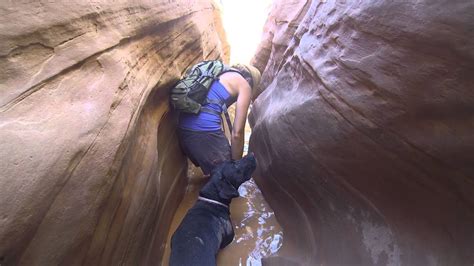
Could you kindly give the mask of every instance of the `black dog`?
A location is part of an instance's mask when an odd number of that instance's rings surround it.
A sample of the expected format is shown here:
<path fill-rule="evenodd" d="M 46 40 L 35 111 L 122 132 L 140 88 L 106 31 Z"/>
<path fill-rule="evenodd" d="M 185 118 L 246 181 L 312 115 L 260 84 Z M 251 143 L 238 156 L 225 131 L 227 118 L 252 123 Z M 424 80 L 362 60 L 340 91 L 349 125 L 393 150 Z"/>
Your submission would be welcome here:
<path fill-rule="evenodd" d="M 181 223 L 173 235 L 171 241 L 171 250 L 170 265 L 216 265 L 216 256 L 220 248 L 223 248 L 233 241 L 234 235 L 233 227 L 230 218 L 229 205 L 232 199 L 239 196 L 238 187 L 244 182 L 249 180 L 256 167 L 256 159 L 251 153 L 240 160 L 226 162 L 220 165 L 213 170 L 210 180 L 200 191 L 198 200 L 193 207 L 189 210 Z"/>

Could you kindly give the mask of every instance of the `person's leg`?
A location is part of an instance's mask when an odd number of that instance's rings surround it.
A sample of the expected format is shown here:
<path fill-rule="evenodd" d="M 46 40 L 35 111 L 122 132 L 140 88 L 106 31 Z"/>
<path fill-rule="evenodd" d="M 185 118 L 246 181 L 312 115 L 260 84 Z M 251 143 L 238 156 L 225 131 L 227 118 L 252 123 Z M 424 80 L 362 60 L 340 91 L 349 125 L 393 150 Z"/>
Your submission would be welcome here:
<path fill-rule="evenodd" d="M 196 167 L 200 166 L 197 160 L 193 157 L 193 153 L 190 152 L 188 148 L 189 144 L 187 143 L 192 143 L 194 140 L 194 134 L 195 132 L 179 129 L 178 132 L 178 136 L 179 142 L 181 149 L 183 152 L 191 161 Z"/>
<path fill-rule="evenodd" d="M 210 174 L 214 168 L 216 166 L 225 161 L 231 160 L 231 148 L 228 140 L 222 131 L 214 132 L 207 134 L 205 143 L 203 143 L 204 153 L 202 157 L 202 164 L 201 168 L 205 174 Z"/>
<path fill-rule="evenodd" d="M 185 153 L 195 165 L 199 165 L 206 175 L 210 174 L 213 168 L 218 164 L 224 161 L 231 159 L 231 152 L 229 142 L 222 131 L 214 132 L 197 132 L 184 130 L 180 130 L 180 134 L 181 144 Z"/>

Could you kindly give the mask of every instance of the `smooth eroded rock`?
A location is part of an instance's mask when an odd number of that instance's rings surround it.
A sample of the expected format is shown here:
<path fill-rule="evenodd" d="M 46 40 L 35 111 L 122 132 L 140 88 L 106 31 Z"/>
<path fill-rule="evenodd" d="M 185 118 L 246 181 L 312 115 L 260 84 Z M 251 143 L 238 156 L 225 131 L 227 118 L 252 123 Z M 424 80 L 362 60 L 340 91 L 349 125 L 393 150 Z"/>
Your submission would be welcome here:
<path fill-rule="evenodd" d="M 329 1 L 277 1 L 267 23 L 263 43 L 253 62 L 264 72 L 262 83 L 266 88 L 254 104 L 250 119 L 253 126 L 250 149 L 257 154 L 258 168 L 255 178 L 284 228 L 285 238 L 281 261 L 310 265 L 470 265 L 474 262 L 474 96 L 472 88 L 474 81 L 474 2 L 468 1 Z"/>
<path fill-rule="evenodd" d="M 30 3 L 3 1 L 0 7 L 0 265 L 26 264 L 45 265 L 71 264 L 104 265 L 132 265 L 155 264 L 161 260 L 167 231 L 174 212 L 184 192 L 185 184 L 186 161 L 180 151 L 175 132 L 176 115 L 168 111 L 168 88 L 188 66 L 202 59 L 228 58 L 228 46 L 223 35 L 219 12 L 210 1 L 34 1 Z"/>

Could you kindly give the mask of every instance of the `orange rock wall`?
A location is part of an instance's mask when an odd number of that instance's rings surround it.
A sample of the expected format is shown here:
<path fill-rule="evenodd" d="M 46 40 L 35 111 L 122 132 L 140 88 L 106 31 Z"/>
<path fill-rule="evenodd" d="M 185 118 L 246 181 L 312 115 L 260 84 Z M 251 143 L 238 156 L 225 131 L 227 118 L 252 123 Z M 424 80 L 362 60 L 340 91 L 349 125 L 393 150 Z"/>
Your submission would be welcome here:
<path fill-rule="evenodd" d="M 265 89 L 253 106 L 250 121 L 253 127 L 250 148 L 257 154 L 258 166 L 255 178 L 284 229 L 284 245 L 281 255 L 287 263 L 311 265 L 471 265 L 474 261 L 474 96 L 472 88 L 474 83 L 474 3 L 470 1 L 276 1 L 270 14 L 263 40 L 254 62 L 263 72 L 262 83 Z"/>
<path fill-rule="evenodd" d="M 59 265 L 85 264 L 90 265 L 139 265 L 160 263 L 164 242 L 172 216 L 184 192 L 185 185 L 186 163 L 177 143 L 175 131 L 176 116 L 169 112 L 168 88 L 188 66 L 202 59 L 228 58 L 228 46 L 223 35 L 219 12 L 210 1 L 34 1 L 30 3 L 14 1 L 2 1 L 0 7 L 0 265 Z"/>

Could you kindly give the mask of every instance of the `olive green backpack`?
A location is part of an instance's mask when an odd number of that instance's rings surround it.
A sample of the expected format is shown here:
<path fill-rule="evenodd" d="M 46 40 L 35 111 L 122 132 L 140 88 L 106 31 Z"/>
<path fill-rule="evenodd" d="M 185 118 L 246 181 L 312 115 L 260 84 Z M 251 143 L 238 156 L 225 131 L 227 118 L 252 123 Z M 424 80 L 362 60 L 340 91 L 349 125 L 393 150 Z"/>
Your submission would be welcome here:
<path fill-rule="evenodd" d="M 232 131 L 232 127 L 228 113 L 226 104 L 223 102 L 207 99 L 207 95 L 213 81 L 218 79 L 219 76 L 225 72 L 232 71 L 238 72 L 237 70 L 231 69 L 226 66 L 219 60 L 209 60 L 198 63 L 187 70 L 185 74 L 172 88 L 170 94 L 170 102 L 174 109 L 186 113 L 199 114 L 201 111 L 214 114 L 221 115 L 220 113 L 212 109 L 205 107 L 206 104 L 211 103 L 218 104 L 223 109 L 229 129 Z"/>

